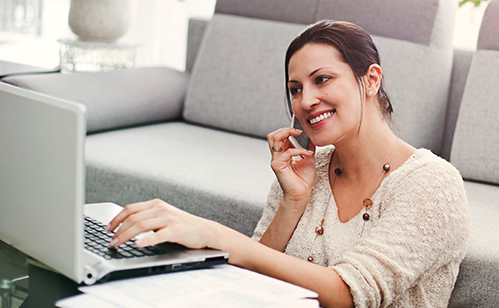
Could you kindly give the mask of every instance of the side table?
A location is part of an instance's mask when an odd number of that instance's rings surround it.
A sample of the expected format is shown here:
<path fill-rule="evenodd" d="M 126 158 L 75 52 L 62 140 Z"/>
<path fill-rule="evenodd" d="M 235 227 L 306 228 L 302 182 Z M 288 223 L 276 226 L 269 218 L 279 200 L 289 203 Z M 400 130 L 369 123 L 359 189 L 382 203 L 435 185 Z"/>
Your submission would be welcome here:
<path fill-rule="evenodd" d="M 61 72 L 95 72 L 134 67 L 135 62 L 136 52 L 138 45 L 119 43 L 87 42 L 75 40 L 64 39 L 57 41 L 61 44 L 60 49 L 60 64 Z"/>

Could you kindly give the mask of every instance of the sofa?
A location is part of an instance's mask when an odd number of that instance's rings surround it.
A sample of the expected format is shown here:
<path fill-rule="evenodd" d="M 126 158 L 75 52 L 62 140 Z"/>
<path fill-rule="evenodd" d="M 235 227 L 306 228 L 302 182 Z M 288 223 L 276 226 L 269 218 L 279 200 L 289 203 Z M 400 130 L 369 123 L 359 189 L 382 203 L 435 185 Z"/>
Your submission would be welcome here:
<path fill-rule="evenodd" d="M 476 51 L 455 50 L 451 44 L 457 0 L 386 0 L 380 1 L 346 0 L 218 0 L 212 20 L 190 19 L 185 73 L 164 67 L 134 68 L 101 73 L 49 74 L 26 74 L 1 78 L 3 82 L 84 104 L 87 108 L 86 169 L 86 203 L 110 201 L 122 205 L 154 198 L 160 198 L 191 213 L 215 220 L 250 236 L 261 215 L 269 188 L 275 177 L 270 168 L 270 154 L 265 136 L 271 131 L 289 125 L 290 117 L 285 103 L 284 56 L 288 43 L 308 25 L 322 19 L 345 20 L 359 24 L 370 33 L 379 49 L 387 90 L 393 102 L 393 128 L 397 135 L 417 147 L 428 148 L 456 166 L 464 178 L 470 206 L 472 229 L 467 251 L 448 307 L 496 307 L 499 302 L 499 188 L 499 157 L 494 151 L 499 148 L 498 120 L 499 84 L 499 39 L 498 32 L 499 0 L 491 0 L 485 12 Z"/>

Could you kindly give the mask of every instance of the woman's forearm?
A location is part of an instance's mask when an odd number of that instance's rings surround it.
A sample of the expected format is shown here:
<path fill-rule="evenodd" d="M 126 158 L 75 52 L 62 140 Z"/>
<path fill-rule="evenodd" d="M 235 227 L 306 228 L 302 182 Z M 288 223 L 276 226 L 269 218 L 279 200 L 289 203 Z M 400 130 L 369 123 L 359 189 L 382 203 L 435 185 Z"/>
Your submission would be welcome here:
<path fill-rule="evenodd" d="M 274 218 L 261 238 L 260 243 L 279 251 L 284 252 L 286 246 L 290 239 L 303 212 L 300 208 L 304 206 L 291 206 L 288 201 L 282 200 L 279 208 Z M 300 210 L 295 210 L 297 208 Z"/>
<path fill-rule="evenodd" d="M 322 306 L 327 307 L 353 307 L 353 302 L 349 288 L 343 281 L 336 271 L 305 261 L 290 256 L 252 240 L 244 235 L 224 226 L 218 224 L 215 232 L 217 239 L 216 247 L 229 253 L 229 262 L 234 265 L 252 270 L 314 291 L 319 294 L 319 300 Z"/>

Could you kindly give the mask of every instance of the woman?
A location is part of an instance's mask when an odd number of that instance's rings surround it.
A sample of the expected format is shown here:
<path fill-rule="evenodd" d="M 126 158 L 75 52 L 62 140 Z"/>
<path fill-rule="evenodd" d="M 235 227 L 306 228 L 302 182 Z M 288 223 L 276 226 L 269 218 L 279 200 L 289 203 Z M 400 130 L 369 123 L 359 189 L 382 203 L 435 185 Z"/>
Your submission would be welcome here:
<path fill-rule="evenodd" d="M 291 128 L 283 128 L 269 134 L 268 140 L 272 155 L 271 165 L 277 178 L 269 194 L 268 203 L 252 239 L 217 223 L 188 214 L 159 200 L 129 205 L 107 226 L 112 231 L 122 224 L 110 245 L 116 246 L 144 231 L 157 230 L 154 234 L 136 243 L 140 247 L 170 241 L 194 248 L 209 247 L 229 252 L 231 263 L 317 291 L 322 306 L 347 307 L 424 307 L 429 306 L 446 307 L 465 251 L 469 228 L 466 196 L 460 175 L 451 165 L 425 149 L 416 149 L 394 135 L 387 123 L 393 110 L 382 84 L 382 72 L 376 47 L 367 33 L 351 23 L 322 21 L 308 28 L 291 43 L 286 54 L 286 86 L 291 110 L 310 139 L 308 149 L 294 148 L 287 138 L 302 135 L 301 131 Z"/>

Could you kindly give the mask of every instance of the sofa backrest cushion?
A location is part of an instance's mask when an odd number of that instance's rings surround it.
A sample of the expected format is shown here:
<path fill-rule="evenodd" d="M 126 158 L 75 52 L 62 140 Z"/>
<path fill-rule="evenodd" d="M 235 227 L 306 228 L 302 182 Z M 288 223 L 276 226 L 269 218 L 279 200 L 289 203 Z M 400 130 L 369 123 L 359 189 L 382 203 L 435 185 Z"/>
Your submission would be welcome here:
<path fill-rule="evenodd" d="M 188 81 L 188 74 L 164 67 L 152 67 L 150 68 L 136 68 L 97 73 L 51 74 L 25 75 L 4 78 L 2 81 L 13 85 L 84 104 L 87 109 L 87 133 L 148 123 L 177 119 L 181 117 L 183 102 Z"/>
<path fill-rule="evenodd" d="M 461 102 L 467 78 L 474 52 L 473 50 L 455 49 L 454 52 L 451 83 L 446 114 L 445 133 L 440 154 L 445 160 L 450 160 L 450 153 L 458 115 Z"/>
<path fill-rule="evenodd" d="M 499 50 L 499 38 L 498 34 L 499 24 L 499 20 L 498 16 L 499 12 L 499 3 L 497 3 L 497 0 L 494 0 L 489 3 L 484 14 L 480 28 L 479 36 L 477 42 L 477 49 L 494 50 Z"/>
<path fill-rule="evenodd" d="M 300 25 L 221 14 L 216 14 L 208 26 L 193 69 L 184 107 L 184 118 L 188 121 L 264 138 L 269 133 L 278 128 L 289 125 L 289 118 L 286 108 L 284 84 L 284 56 L 288 44 L 305 26 Z"/>
<path fill-rule="evenodd" d="M 499 45 L 499 36 L 497 31 L 499 11 L 499 1 L 491 1 L 485 12 L 479 35 L 477 50 L 473 58 L 466 82 L 456 126 L 451 152 L 451 162 L 458 168 L 465 179 L 489 182 L 499 184 L 499 137 L 499 92 Z M 493 23 L 496 27 L 490 27 Z"/>
<path fill-rule="evenodd" d="M 313 23 L 316 19 L 316 13 L 318 2 L 318 0 L 309 0 L 305 1 L 301 0 L 253 0 L 249 1 L 245 0 L 217 0 L 215 12 L 219 13 L 263 19 L 301 24 L 308 24 Z"/>
<path fill-rule="evenodd" d="M 193 69 L 185 106 L 184 116 L 186 120 L 211 126 L 263 137 L 276 128 L 286 126 L 289 120 L 285 114 L 283 68 L 285 50 L 292 39 L 305 28 L 304 22 L 311 23 L 324 18 L 357 22 L 371 33 L 380 53 L 387 89 L 395 109 L 393 117 L 398 135 L 415 146 L 429 148 L 438 154 L 441 146 L 445 123 L 445 115 L 452 68 L 452 37 L 456 4 L 451 0 L 414 1 L 406 0 L 383 0 L 375 4 L 365 0 L 340 1 L 328 0 L 301 1 L 297 0 L 218 0 L 215 15 L 207 29 Z M 303 10 L 303 14 L 283 14 L 283 10 L 297 13 Z"/>
<path fill-rule="evenodd" d="M 416 1 L 410 0 L 373 0 L 305 0 L 254 0 L 250 1 L 244 0 L 218 0 L 215 11 L 221 13 L 302 24 L 311 24 L 321 19 L 344 20 L 355 23 L 363 28 L 371 34 L 390 37 L 428 45 L 431 37 L 439 1 L 435 0 Z M 382 18 L 385 16 L 390 18 Z"/>

